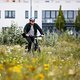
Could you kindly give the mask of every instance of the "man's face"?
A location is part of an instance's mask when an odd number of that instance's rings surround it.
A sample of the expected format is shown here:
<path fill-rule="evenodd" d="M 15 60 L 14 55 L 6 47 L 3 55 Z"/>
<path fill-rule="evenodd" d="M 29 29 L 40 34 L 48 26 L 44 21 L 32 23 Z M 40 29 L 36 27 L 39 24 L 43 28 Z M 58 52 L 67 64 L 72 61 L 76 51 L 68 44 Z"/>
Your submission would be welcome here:
<path fill-rule="evenodd" d="M 35 21 L 34 20 L 30 20 L 31 25 L 34 25 Z"/>

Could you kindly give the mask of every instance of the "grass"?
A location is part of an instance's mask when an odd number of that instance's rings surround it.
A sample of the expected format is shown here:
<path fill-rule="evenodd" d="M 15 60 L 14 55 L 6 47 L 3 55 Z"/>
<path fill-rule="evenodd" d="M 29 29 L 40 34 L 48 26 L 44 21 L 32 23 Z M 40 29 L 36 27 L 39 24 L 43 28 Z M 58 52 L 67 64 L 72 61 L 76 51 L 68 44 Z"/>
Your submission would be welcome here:
<path fill-rule="evenodd" d="M 45 41 L 43 41 L 44 43 L 44 45 L 41 44 L 41 53 L 35 52 L 34 55 L 31 53 L 29 53 L 25 52 L 24 46 L 15 45 L 11 46 L 3 45 L 0 46 L 0 80 L 80 80 L 80 44 L 80 40 L 77 39 L 73 37 L 67 36 L 63 37 L 65 36 L 60 36 L 55 44 L 55 45 L 51 46 L 53 45 L 49 46 L 45 45 Z"/>

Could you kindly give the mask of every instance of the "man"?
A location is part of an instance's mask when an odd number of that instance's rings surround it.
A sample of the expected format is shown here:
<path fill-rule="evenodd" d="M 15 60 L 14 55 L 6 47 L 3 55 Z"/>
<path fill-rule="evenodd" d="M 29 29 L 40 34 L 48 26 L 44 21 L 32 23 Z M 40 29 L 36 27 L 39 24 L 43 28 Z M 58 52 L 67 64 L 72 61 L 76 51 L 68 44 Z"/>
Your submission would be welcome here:
<path fill-rule="evenodd" d="M 31 49 L 32 42 L 34 42 L 34 37 L 37 36 L 37 29 L 39 31 L 41 35 L 44 35 L 42 30 L 39 26 L 39 25 L 35 23 L 35 19 L 34 18 L 30 18 L 29 21 L 30 22 L 26 24 L 24 28 L 24 32 L 27 40 L 28 42 L 28 53 Z"/>

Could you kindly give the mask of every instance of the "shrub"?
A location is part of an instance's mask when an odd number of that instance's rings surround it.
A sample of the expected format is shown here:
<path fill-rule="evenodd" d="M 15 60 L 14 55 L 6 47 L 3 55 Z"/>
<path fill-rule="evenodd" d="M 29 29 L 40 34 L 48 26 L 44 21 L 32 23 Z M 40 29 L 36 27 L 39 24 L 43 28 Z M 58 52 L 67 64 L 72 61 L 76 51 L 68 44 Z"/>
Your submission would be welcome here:
<path fill-rule="evenodd" d="M 15 24 L 10 24 L 12 25 L 5 30 L 1 32 L 3 33 L 0 34 L 0 42 L 1 40 L 0 44 L 5 45 L 9 45 L 18 44 L 23 45 L 21 44 L 25 43 L 25 39 L 23 38 L 21 34 L 22 34 L 22 30 L 14 23 Z"/>

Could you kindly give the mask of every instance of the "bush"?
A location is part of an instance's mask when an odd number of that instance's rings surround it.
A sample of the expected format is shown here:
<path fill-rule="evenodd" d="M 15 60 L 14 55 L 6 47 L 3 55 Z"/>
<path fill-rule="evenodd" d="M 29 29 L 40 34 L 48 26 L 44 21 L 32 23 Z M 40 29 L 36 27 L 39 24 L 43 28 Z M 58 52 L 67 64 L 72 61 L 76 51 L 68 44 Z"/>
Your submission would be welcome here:
<path fill-rule="evenodd" d="M 58 34 L 53 32 L 54 33 L 46 32 L 48 33 L 44 35 L 44 39 L 42 43 L 43 45 L 50 46 L 54 46 L 58 39 Z"/>
<path fill-rule="evenodd" d="M 23 38 L 21 34 L 22 34 L 22 30 L 14 23 L 15 24 L 10 24 L 12 25 L 5 30 L 1 32 L 3 33 L 0 34 L 0 42 L 1 40 L 0 44 L 5 45 L 11 45 L 18 44 L 23 45 L 21 44 L 25 43 L 25 39 Z"/>

